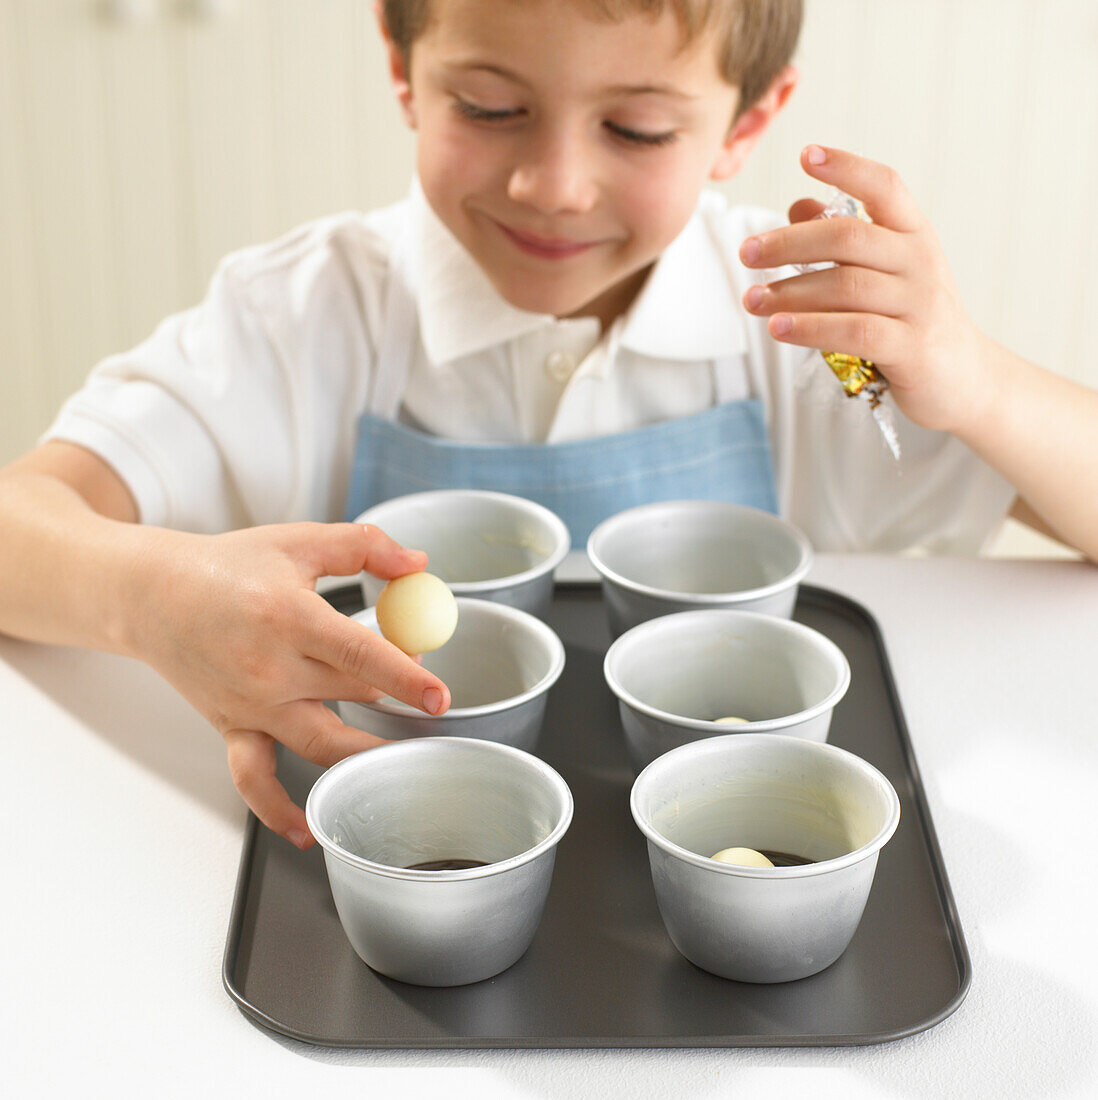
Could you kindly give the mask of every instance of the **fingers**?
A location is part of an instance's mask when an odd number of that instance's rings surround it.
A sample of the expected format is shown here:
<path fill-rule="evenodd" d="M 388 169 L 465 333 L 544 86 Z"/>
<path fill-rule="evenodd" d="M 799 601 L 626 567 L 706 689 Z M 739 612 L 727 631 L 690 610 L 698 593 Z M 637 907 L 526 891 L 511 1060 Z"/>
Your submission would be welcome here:
<path fill-rule="evenodd" d="M 327 524 L 301 523 L 286 526 L 286 537 L 290 544 L 288 548 L 309 565 L 315 576 L 349 576 L 364 570 L 383 579 L 388 579 L 424 569 L 428 556 L 422 551 L 403 547 L 375 526 L 350 523 Z"/>
<path fill-rule="evenodd" d="M 321 662 L 309 660 L 315 666 L 316 672 L 307 679 L 301 682 L 300 697 L 309 700 L 322 700 L 373 703 L 387 694 L 381 689 L 338 671 Z"/>
<path fill-rule="evenodd" d="M 315 659 L 326 663 L 340 673 L 433 715 L 442 714 L 450 705 L 450 691 L 440 679 L 378 634 L 362 624 L 333 610 L 312 617 L 302 625 L 305 634 L 300 643 L 302 652 Z"/>
<path fill-rule="evenodd" d="M 383 739 L 369 732 L 344 724 L 333 710 L 316 700 L 303 700 L 278 709 L 268 720 L 269 734 L 299 756 L 323 768 L 328 768 L 348 756 L 383 744 Z"/>
<path fill-rule="evenodd" d="M 423 569 L 427 563 L 427 555 L 423 551 L 405 548 L 392 539 L 376 526 L 366 525 L 362 529 L 366 539 L 367 548 L 363 566 L 366 571 L 379 578 L 390 579 Z"/>
<path fill-rule="evenodd" d="M 903 319 L 912 304 L 901 283 L 885 274 L 868 269 L 852 266 L 836 267 L 751 288 L 744 296 L 744 306 L 757 316 L 770 316 L 781 311 L 798 312 L 866 312 Z"/>
<path fill-rule="evenodd" d="M 804 265 L 829 262 L 854 265 L 895 274 L 905 270 L 907 255 L 902 240 L 893 231 L 850 217 L 830 219 L 811 219 L 750 237 L 741 245 L 740 256 L 746 267 L 771 269 L 789 265 Z"/>
<path fill-rule="evenodd" d="M 801 346 L 839 351 L 869 360 L 878 365 L 905 361 L 911 338 L 911 331 L 905 322 L 891 318 L 862 313 L 803 313 L 793 314 L 782 312 L 771 317 L 768 324 L 769 331 L 775 339 Z"/>
<path fill-rule="evenodd" d="M 387 694 L 378 687 L 336 669 L 324 661 L 298 652 L 295 662 L 285 669 L 278 686 L 281 690 L 268 697 L 266 702 L 275 705 L 284 705 L 299 700 L 311 701 L 338 700 L 371 703 Z M 323 606 L 325 613 L 330 609 L 326 602 Z"/>
<path fill-rule="evenodd" d="M 801 166 L 808 175 L 837 188 L 862 201 L 869 216 L 878 225 L 900 232 L 913 232 L 923 225 L 923 215 L 898 174 L 893 168 L 841 150 L 811 144 L 801 152 Z"/>
<path fill-rule="evenodd" d="M 769 334 L 783 342 L 841 351 L 882 363 L 897 363 L 912 346 L 911 324 L 927 301 L 913 280 L 928 265 L 925 223 L 913 199 L 893 169 L 850 153 L 814 145 L 802 151 L 802 166 L 808 174 L 863 201 L 872 222 L 852 217 L 819 218 L 823 207 L 813 199 L 801 199 L 789 209 L 790 225 L 746 239 L 739 256 L 747 267 L 766 269 L 825 264 L 828 268 L 749 288 L 743 303 L 752 314 L 769 317 Z"/>
<path fill-rule="evenodd" d="M 290 797 L 277 777 L 276 739 L 298 755 L 326 769 L 352 754 L 383 744 L 383 739 L 345 725 L 329 708 L 316 701 L 302 701 L 279 709 L 270 722 L 271 732 L 238 729 L 225 732 L 229 770 L 238 792 L 263 824 L 301 849 L 306 850 L 316 842 L 309 832 L 304 812 Z"/>
<path fill-rule="evenodd" d="M 235 730 L 225 733 L 229 768 L 235 786 L 246 803 L 264 825 L 302 850 L 310 848 L 315 842 L 308 830 L 304 811 L 293 802 L 276 776 L 275 742 L 269 735 L 257 731 Z"/>
<path fill-rule="evenodd" d="M 337 670 L 322 662 L 309 658 L 305 658 L 310 667 L 310 674 L 297 683 L 297 697 L 313 700 L 351 701 L 371 704 L 387 694 L 382 690 Z M 423 655 L 408 655 L 416 665 L 422 665 Z"/>
<path fill-rule="evenodd" d="M 822 219 L 817 217 L 824 207 L 814 199 L 802 199 L 789 207 L 790 226 L 748 238 L 741 247 L 740 258 L 750 268 L 773 268 L 788 264 L 847 263 L 897 273 L 904 271 L 906 251 L 903 236 L 926 228 L 925 220 L 913 198 L 894 169 L 844 151 L 811 145 L 801 153 L 802 166 L 808 174 L 861 200 L 873 224 L 849 217 Z"/>

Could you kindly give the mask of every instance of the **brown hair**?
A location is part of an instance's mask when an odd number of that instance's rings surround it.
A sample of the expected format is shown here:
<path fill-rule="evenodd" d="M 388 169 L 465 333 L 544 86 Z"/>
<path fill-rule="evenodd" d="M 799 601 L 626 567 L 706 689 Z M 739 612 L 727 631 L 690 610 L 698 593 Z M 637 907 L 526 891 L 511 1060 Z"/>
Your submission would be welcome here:
<path fill-rule="evenodd" d="M 803 16 L 803 0 L 571 0 L 584 3 L 597 17 L 617 22 L 630 12 L 640 12 L 656 18 L 670 6 L 682 26 L 686 43 L 715 23 L 721 35 L 720 68 L 724 78 L 741 92 L 739 111 L 745 110 L 763 96 L 776 76 L 793 57 Z M 426 30 L 431 14 L 432 0 L 384 0 L 384 14 L 389 33 L 400 51 L 408 56 L 414 41 Z"/>

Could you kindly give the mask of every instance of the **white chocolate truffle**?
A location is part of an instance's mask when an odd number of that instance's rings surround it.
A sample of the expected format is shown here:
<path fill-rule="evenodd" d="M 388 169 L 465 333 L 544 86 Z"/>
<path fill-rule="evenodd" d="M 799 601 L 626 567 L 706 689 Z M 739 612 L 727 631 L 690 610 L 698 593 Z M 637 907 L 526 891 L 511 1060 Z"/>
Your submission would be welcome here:
<path fill-rule="evenodd" d="M 406 653 L 413 655 L 433 651 L 445 644 L 453 634 L 458 621 L 458 608 L 453 594 L 444 582 L 435 575 L 424 572 L 413 572 L 392 580 L 381 590 L 376 605 L 376 615 L 379 628 L 384 637 Z"/>
<path fill-rule="evenodd" d="M 746 724 L 749 720 L 739 717 L 731 716 L 714 719 L 719 724 Z"/>
<path fill-rule="evenodd" d="M 739 847 L 733 847 L 721 850 L 711 857 L 715 861 L 743 866 L 767 868 L 771 868 L 775 866 L 768 858 L 757 851 L 749 848 Z"/>

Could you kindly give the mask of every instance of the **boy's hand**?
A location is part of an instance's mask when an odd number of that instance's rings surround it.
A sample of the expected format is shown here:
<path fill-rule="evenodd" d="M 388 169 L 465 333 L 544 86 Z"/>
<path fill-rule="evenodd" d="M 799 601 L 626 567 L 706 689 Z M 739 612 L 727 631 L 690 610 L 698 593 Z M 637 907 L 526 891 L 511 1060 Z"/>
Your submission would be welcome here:
<path fill-rule="evenodd" d="M 312 845 L 303 810 L 294 804 L 276 777 L 275 741 L 322 767 L 382 742 L 380 738 L 344 725 L 322 700 L 330 699 L 370 702 L 385 693 L 437 716 L 448 708 L 451 696 L 442 681 L 374 632 L 333 609 L 314 589 L 320 575 L 349 576 L 364 570 L 387 580 L 425 567 L 426 554 L 402 548 L 377 528 L 352 524 L 299 523 L 254 528 L 211 537 L 154 529 L 131 588 L 140 604 L 130 610 L 137 623 L 129 648 L 166 678 L 225 737 L 232 780 L 247 803 L 263 823 L 302 849 Z"/>
<path fill-rule="evenodd" d="M 773 268 L 785 265 L 833 262 L 839 266 L 750 288 L 743 301 L 749 312 L 770 317 L 768 328 L 773 338 L 797 345 L 857 355 L 876 364 L 890 384 L 896 403 L 909 418 L 925 427 L 954 431 L 975 416 L 990 395 L 985 338 L 968 317 L 935 234 L 897 174 L 890 168 L 843 151 L 810 146 L 802 152 L 801 165 L 808 174 L 861 200 L 874 224 L 847 217 L 817 218 L 823 204 L 806 198 L 790 207 L 791 225 L 747 239 L 739 256 L 748 268 Z"/>

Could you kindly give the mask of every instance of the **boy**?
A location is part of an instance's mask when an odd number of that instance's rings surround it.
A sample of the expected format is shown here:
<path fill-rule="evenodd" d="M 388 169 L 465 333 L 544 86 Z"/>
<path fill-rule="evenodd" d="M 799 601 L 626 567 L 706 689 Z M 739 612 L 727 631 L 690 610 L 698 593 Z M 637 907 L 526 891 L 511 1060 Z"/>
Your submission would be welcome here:
<path fill-rule="evenodd" d="M 405 655 L 330 609 L 313 589 L 321 574 L 397 576 L 426 563 L 376 530 L 344 522 L 377 499 L 433 485 L 485 485 L 541 498 L 566 516 L 577 547 L 594 520 L 643 498 L 710 495 L 782 510 L 821 548 L 973 550 L 1012 504 L 1096 558 L 1098 519 L 1075 502 L 1098 499 L 1098 398 L 993 346 L 967 319 L 931 230 L 892 171 L 855 156 L 812 146 L 801 155 L 806 173 L 862 199 L 875 223 L 814 219 L 819 203 L 796 203 L 788 227 L 753 210 L 729 211 L 701 190 L 706 179 L 734 176 L 793 90 L 798 0 L 389 0 L 382 13 L 394 86 L 406 119 L 418 132 L 417 185 L 409 202 L 367 217 L 332 218 L 223 263 L 203 307 L 167 321 L 141 349 L 105 362 L 59 416 L 46 442 L 0 476 L 0 629 L 35 640 L 94 646 L 140 657 L 164 675 L 225 736 L 234 783 L 263 822 L 301 848 L 311 844 L 303 816 L 275 778 L 275 741 L 323 766 L 378 740 L 342 726 L 320 700 L 395 696 L 437 715 L 449 705 L 447 687 Z M 901 478 L 862 403 L 848 401 L 814 349 L 854 352 L 881 365 L 900 413 Z M 796 278 L 785 265 L 825 261 L 839 266 Z"/>

